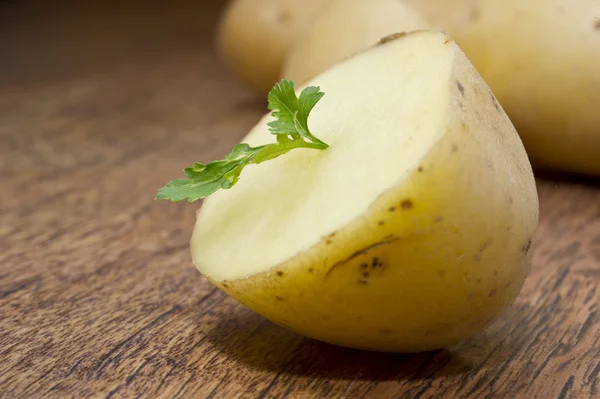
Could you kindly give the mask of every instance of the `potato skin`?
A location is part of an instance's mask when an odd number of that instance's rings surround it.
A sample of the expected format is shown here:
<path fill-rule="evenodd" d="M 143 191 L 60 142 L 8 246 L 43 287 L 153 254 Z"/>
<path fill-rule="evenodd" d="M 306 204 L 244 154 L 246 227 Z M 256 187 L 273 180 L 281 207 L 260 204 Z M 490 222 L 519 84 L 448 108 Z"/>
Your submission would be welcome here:
<path fill-rule="evenodd" d="M 481 0 L 402 0 L 402 2 L 412 7 L 424 17 L 430 23 L 433 28 L 442 30 L 447 33 L 451 33 L 455 31 L 457 25 L 465 24 L 472 17 L 471 12 L 477 13 L 477 9 L 476 4 Z"/>
<path fill-rule="evenodd" d="M 233 281 L 212 281 L 235 299 L 273 321 L 307 336 L 338 345 L 389 352 L 417 352 L 447 347 L 475 334 L 496 319 L 514 300 L 521 288 L 530 265 L 532 244 L 538 220 L 538 206 L 536 189 L 531 168 L 522 144 L 508 118 L 488 88 L 457 47 L 449 99 L 451 109 L 446 133 L 407 180 L 381 195 L 366 213 L 347 226 L 322 239 L 315 247 L 266 272 Z M 446 39 L 449 46 L 455 45 Z"/>
<path fill-rule="evenodd" d="M 522 138 L 534 165 L 545 168 L 600 176 L 600 0 L 457 0 L 451 1 L 423 0 L 422 11 L 426 13 L 428 7 L 432 24 L 447 31 L 458 43 L 492 89 L 512 120 Z M 436 4 L 439 10 L 452 8 L 453 12 L 434 12 Z"/>
<path fill-rule="evenodd" d="M 331 66 L 354 54 L 364 50 L 372 46 L 382 37 L 398 32 L 407 32 L 416 30 L 427 29 L 428 25 L 420 15 L 409 6 L 397 0 L 331 0 L 323 6 L 312 24 L 301 33 L 291 48 L 284 63 L 282 71 L 282 78 L 294 80 L 298 84 L 302 84 Z"/>
<path fill-rule="evenodd" d="M 234 0 L 225 8 L 217 29 L 217 46 L 220 57 L 225 65 L 237 78 L 241 83 L 261 98 L 265 98 L 274 84 L 279 78 L 282 64 L 290 46 L 298 34 L 312 19 L 314 15 L 326 0 L 305 0 L 301 2 L 294 0 Z"/>

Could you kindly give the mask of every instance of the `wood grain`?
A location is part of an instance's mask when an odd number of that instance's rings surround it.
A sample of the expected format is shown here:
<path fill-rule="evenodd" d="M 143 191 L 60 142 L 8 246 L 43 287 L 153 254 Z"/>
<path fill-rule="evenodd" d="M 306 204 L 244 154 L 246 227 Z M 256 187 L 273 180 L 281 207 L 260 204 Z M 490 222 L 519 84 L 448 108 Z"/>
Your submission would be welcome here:
<path fill-rule="evenodd" d="M 190 262 L 188 243 L 197 204 L 174 205 L 153 200 L 154 191 L 194 159 L 212 159 L 226 152 L 264 112 L 264 106 L 255 102 L 237 86 L 215 60 L 209 34 L 217 9 L 181 2 L 164 10 L 158 6 L 127 11 L 99 7 L 92 12 L 70 8 L 67 14 L 56 10 L 47 20 L 36 3 L 14 3 L 8 23 L 0 23 L 0 267 L 0 396 L 9 398 L 118 397 L 277 398 L 600 398 L 600 189 L 599 185 L 540 179 L 541 222 L 535 247 L 533 268 L 521 295 L 507 314 L 479 337 L 447 350 L 411 355 L 376 354 L 336 347 L 309 340 L 271 324 L 225 296 L 199 275 Z M 69 30 L 60 23 L 62 17 L 73 23 Z"/>

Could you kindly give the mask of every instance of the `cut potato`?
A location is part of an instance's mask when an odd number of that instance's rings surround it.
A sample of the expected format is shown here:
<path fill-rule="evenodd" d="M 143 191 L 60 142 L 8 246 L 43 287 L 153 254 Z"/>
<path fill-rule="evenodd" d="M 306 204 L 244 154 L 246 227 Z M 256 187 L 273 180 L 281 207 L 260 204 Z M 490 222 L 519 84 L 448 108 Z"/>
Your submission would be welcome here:
<path fill-rule="evenodd" d="M 311 131 L 331 146 L 324 151 L 298 149 L 272 161 L 249 167 L 232 190 L 221 190 L 207 199 L 200 210 L 191 242 L 192 259 L 200 272 L 237 300 L 275 322 L 307 336 L 338 345 L 383 351 L 406 352 L 430 350 L 451 345 L 478 332 L 498 317 L 515 299 L 527 274 L 538 217 L 537 193 L 529 161 L 516 131 L 490 91 L 460 49 L 444 34 L 424 31 L 386 38 L 377 46 L 334 67 L 310 81 L 326 94 L 308 118 Z M 273 141 L 267 125 L 272 118 L 267 114 L 243 141 L 253 146 Z"/>
<path fill-rule="evenodd" d="M 217 37 L 217 45 L 221 59 L 227 67 L 239 80 L 243 84 L 261 98 L 265 98 L 267 94 L 279 77 L 284 59 L 292 43 L 298 34 L 312 19 L 317 11 L 326 0 L 305 0 L 301 2 L 294 0 L 234 0 L 225 10 L 218 26 Z"/>
<path fill-rule="evenodd" d="M 287 57 L 282 70 L 282 77 L 301 84 L 333 65 L 354 54 L 364 50 L 375 43 L 381 38 L 395 32 L 419 30 L 428 28 L 427 23 L 412 9 L 398 0 L 332 0 L 323 6 L 310 27 L 302 32 L 292 47 Z"/>
<path fill-rule="evenodd" d="M 600 0 L 451 0 L 409 0 L 430 17 L 433 25 L 446 31 L 456 40 L 500 100 L 521 136 L 533 163 L 541 167 L 590 174 L 600 175 Z M 438 10 L 448 11 L 436 13 L 436 2 Z"/>

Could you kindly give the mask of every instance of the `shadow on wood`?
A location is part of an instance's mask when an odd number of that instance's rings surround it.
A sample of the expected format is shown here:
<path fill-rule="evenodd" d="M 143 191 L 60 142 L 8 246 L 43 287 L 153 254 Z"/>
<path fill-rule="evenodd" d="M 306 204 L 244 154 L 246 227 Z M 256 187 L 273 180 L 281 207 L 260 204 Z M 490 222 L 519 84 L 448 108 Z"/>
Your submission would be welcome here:
<path fill-rule="evenodd" d="M 413 354 L 395 354 L 364 351 L 331 345 L 307 338 L 276 325 L 247 309 L 239 307 L 233 314 L 224 315 L 220 322 L 208 335 L 208 340 L 225 355 L 250 367 L 297 377 L 337 379 L 351 379 L 381 381 L 418 380 L 467 374 L 475 368 L 481 367 L 480 359 L 465 357 L 461 352 L 460 347 Z M 460 346 L 476 345 L 480 352 L 489 353 L 492 343 L 485 334 Z M 490 359 L 496 363 L 502 363 L 511 353 L 510 348 L 500 348 L 495 357 Z"/>

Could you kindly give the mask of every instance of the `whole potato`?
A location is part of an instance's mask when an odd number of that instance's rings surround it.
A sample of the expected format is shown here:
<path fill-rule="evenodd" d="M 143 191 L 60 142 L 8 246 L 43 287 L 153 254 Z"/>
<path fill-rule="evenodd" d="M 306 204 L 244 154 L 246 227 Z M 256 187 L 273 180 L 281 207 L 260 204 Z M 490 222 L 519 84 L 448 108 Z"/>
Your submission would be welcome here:
<path fill-rule="evenodd" d="M 293 80 L 298 83 L 303 83 L 329 67 L 349 56 L 364 50 L 375 43 L 381 38 L 395 32 L 410 31 L 428 28 L 427 23 L 412 9 L 398 0 L 332 0 L 324 5 L 309 28 L 303 31 L 293 45 L 285 61 L 282 72 L 282 77 Z"/>
<path fill-rule="evenodd" d="M 248 168 L 233 189 L 218 191 L 205 200 L 198 214 L 191 242 L 192 259 L 198 270 L 232 297 L 271 320 L 307 336 L 335 344 L 373 350 L 401 352 L 424 351 L 448 346 L 477 333 L 499 317 L 519 293 L 529 268 L 538 217 L 538 204 L 535 182 L 523 145 L 510 121 L 470 62 L 449 37 L 440 33 L 421 31 L 383 39 L 381 44 L 332 67 L 308 83 L 319 86 L 325 94 L 307 119 L 312 132 L 331 146 L 325 150 L 300 149 Z M 254 147 L 273 140 L 268 124 L 274 117 L 266 115 L 243 141 Z"/>
<path fill-rule="evenodd" d="M 401 0 L 421 14 L 433 28 L 442 30 L 448 33 L 454 31 L 455 24 L 462 24 L 470 18 L 469 12 L 475 10 L 474 5 L 480 0 Z"/>
<path fill-rule="evenodd" d="M 447 31 L 458 43 L 493 90 L 518 130 L 535 165 L 545 168 L 600 175 L 600 1 L 596 0 L 409 0 L 432 18 L 432 24 Z M 446 13 L 438 12 L 441 8 L 450 11 Z"/>
<path fill-rule="evenodd" d="M 283 61 L 291 44 L 299 33 L 312 18 L 326 0 L 305 0 L 301 1 L 291 0 L 235 0 L 228 5 L 222 15 L 217 32 L 217 45 L 222 61 L 243 84 L 257 95 L 265 97 L 274 84 L 279 78 Z"/>

